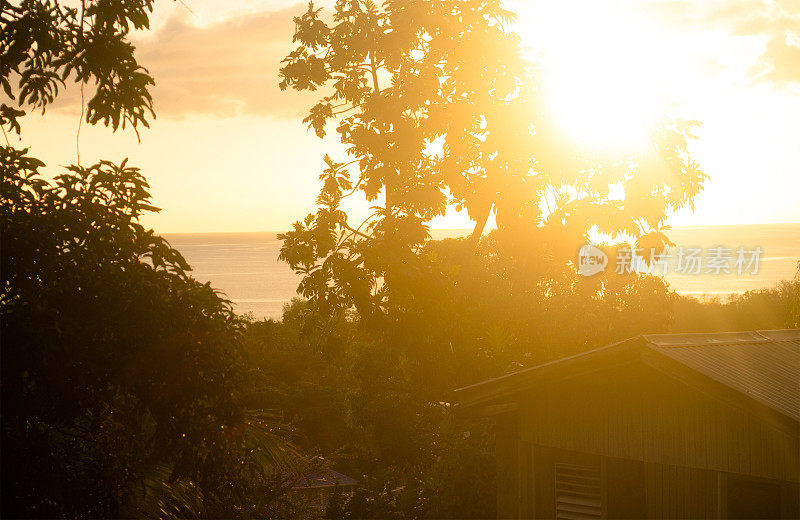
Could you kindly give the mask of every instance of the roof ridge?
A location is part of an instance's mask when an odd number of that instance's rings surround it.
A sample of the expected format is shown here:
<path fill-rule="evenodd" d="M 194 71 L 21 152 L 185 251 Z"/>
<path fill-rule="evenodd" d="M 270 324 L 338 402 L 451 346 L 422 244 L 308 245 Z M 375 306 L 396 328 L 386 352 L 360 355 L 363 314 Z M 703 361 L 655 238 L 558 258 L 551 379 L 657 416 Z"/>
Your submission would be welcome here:
<path fill-rule="evenodd" d="M 663 347 L 714 345 L 773 342 L 774 341 L 800 341 L 800 329 L 777 329 L 772 330 L 731 331 L 713 332 L 705 333 L 701 332 L 654 334 L 643 335 L 646 342 L 652 345 Z"/>

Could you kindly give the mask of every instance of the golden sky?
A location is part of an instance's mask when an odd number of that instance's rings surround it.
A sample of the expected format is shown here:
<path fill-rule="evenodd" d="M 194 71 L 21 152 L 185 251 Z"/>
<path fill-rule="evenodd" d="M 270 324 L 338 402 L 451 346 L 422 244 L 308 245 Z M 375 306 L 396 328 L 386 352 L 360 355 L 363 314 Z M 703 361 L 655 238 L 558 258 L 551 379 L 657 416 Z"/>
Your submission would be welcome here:
<path fill-rule="evenodd" d="M 696 212 L 674 215 L 672 225 L 800 222 L 800 0 L 581 0 L 515 1 L 507 5 L 521 16 L 516 26 L 531 57 L 540 60 L 547 102 L 553 106 L 563 132 L 587 146 L 610 147 L 636 145 L 646 127 L 665 110 L 704 123 L 691 150 L 711 179 L 696 203 Z M 342 151 L 335 141 L 319 141 L 300 121 L 314 97 L 277 89 L 279 60 L 291 49 L 292 17 L 305 11 L 307 4 L 264 0 L 186 0 L 191 12 L 175 1 L 158 2 L 152 32 L 136 36 L 137 57 L 155 78 L 154 101 L 158 119 L 141 132 L 141 144 L 131 130 L 114 134 L 104 127 L 82 127 L 80 141 L 81 163 L 128 157 L 150 180 L 155 203 L 164 210 L 144 222 L 160 232 L 249 231 L 282 230 L 313 209 L 322 155 L 328 150 L 334 157 Z M 79 93 L 73 87 L 43 118 L 32 114 L 24 123 L 22 142 L 47 163 L 49 173 L 58 173 L 58 165 L 75 162 Z M 454 213 L 433 223 L 434 227 L 469 227 L 468 217 Z"/>

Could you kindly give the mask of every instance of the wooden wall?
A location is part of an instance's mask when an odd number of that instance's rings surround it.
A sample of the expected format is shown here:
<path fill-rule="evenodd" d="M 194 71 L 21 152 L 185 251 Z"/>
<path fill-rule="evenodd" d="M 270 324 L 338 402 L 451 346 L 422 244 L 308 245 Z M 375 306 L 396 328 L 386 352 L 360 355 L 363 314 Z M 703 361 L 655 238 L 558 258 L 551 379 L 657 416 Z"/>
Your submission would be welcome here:
<path fill-rule="evenodd" d="M 800 440 L 797 423 L 787 429 L 785 424 L 776 423 L 773 415 L 755 416 L 744 407 L 731 406 L 716 400 L 656 371 L 638 364 L 631 367 L 617 367 L 577 379 L 532 388 L 519 397 L 519 439 L 537 445 L 666 465 L 729 472 L 795 482 L 800 481 Z"/>
<path fill-rule="evenodd" d="M 769 502 L 772 512 L 756 508 L 766 518 L 783 518 L 794 519 L 800 517 L 800 484 L 762 479 L 709 470 L 627 460 L 576 452 L 543 446 L 532 446 L 521 440 L 517 445 L 518 460 L 509 467 L 518 469 L 513 477 L 505 465 L 506 474 L 512 477 L 499 487 L 499 518 L 556 518 L 556 472 L 559 464 L 569 464 L 598 467 L 601 471 L 602 518 L 625 519 L 661 519 L 738 518 L 736 514 L 729 514 L 728 505 L 735 491 L 730 488 L 734 480 L 763 482 L 775 489 L 775 499 Z M 531 471 L 525 471 L 526 458 L 523 450 L 530 450 Z M 762 516 L 745 516 L 750 519 Z M 513 450 L 506 451 L 509 456 Z"/>
<path fill-rule="evenodd" d="M 645 465 L 645 479 L 647 518 L 655 519 L 702 518 L 722 518 L 722 513 L 719 509 L 718 485 L 719 473 L 713 471 L 675 466 L 670 466 L 650 463 Z"/>
<path fill-rule="evenodd" d="M 554 479 L 554 469 L 557 463 L 566 463 L 596 466 L 602 469 L 602 497 L 604 518 L 624 519 L 653 519 L 718 518 L 718 473 L 712 471 L 623 460 L 538 446 L 534 447 L 535 475 L 531 483 L 536 496 L 534 514 L 521 513 L 518 518 L 556 518 Z"/>
<path fill-rule="evenodd" d="M 496 479 L 497 483 L 497 514 L 499 519 L 511 519 L 520 518 L 519 509 L 520 486 L 519 475 L 520 448 L 519 435 L 517 425 L 518 417 L 515 412 L 498 416 L 495 425 L 495 455 L 497 467 Z"/>
<path fill-rule="evenodd" d="M 554 468 L 556 462 L 602 467 L 604 509 L 603 518 L 727 518 L 727 481 L 743 475 L 762 479 L 780 487 L 781 517 L 800 518 L 800 427 L 760 408 L 716 398 L 667 376 L 656 370 L 638 364 L 605 369 L 567 381 L 562 380 L 529 389 L 515 398 L 516 410 L 497 416 L 498 518 L 555 518 Z"/>

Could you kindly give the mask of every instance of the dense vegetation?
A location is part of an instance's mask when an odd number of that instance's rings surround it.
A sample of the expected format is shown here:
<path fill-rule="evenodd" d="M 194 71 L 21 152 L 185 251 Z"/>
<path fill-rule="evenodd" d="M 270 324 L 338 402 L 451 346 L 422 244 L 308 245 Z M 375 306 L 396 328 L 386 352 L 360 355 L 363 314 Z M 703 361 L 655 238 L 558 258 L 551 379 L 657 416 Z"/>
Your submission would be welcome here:
<path fill-rule="evenodd" d="M 248 408 L 246 400 L 261 385 L 261 375 L 245 366 L 241 341 L 244 325 L 216 290 L 191 278 L 188 265 L 179 252 L 138 222 L 141 215 L 152 210 L 148 185 L 141 173 L 125 161 L 70 166 L 50 182 L 39 173 L 44 163 L 13 147 L 8 138 L 0 150 L 0 199 L 2 364 L 2 517 L 290 517 L 304 511 L 286 498 L 291 483 L 307 460 L 296 453 L 279 418 L 269 410 Z M 17 107 L 2 103 L 0 117 L 4 135 L 22 132 L 24 107 L 46 110 L 68 78 L 91 89 L 84 117 L 88 125 L 101 122 L 114 129 L 147 125 L 152 114 L 151 77 L 135 60 L 130 31 L 147 27 L 152 0 L 133 2 L 81 2 L 79 9 L 48 1 L 2 2 L 0 85 Z"/>
<path fill-rule="evenodd" d="M 512 16 L 495 1 L 442 0 L 434 2 L 337 2 L 330 26 L 313 7 L 296 19 L 298 45 L 281 70 L 284 88 L 334 88 L 312 110 L 307 122 L 322 135 L 328 121 L 340 117 L 338 131 L 352 158 L 350 164 L 327 159 L 318 211 L 287 232 L 282 257 L 304 276 L 300 298 L 288 306 L 281 321 L 255 321 L 239 317 L 212 287 L 194 280 L 182 255 L 138 220 L 152 208 L 146 178 L 127 162 L 69 166 L 50 182 L 41 177 L 42 162 L 9 145 L 0 147 L 2 379 L 2 517 L 40 517 L 483 518 L 495 516 L 492 429 L 479 421 L 464 423 L 449 405 L 453 388 L 642 333 L 800 327 L 800 279 L 723 302 L 702 303 L 672 294 L 659 278 L 640 275 L 580 277 L 568 260 L 589 228 L 631 235 L 641 244 L 664 244 L 665 211 L 691 204 L 705 177 L 685 152 L 693 123 L 671 122 L 655 133 L 655 157 L 589 158 L 550 140 L 529 85 L 530 69 L 520 58 L 517 37 L 503 27 Z M 46 108 L 68 77 L 93 88 L 85 117 L 88 124 L 146 126 L 152 111 L 149 74 L 136 62 L 128 32 L 147 27 L 152 2 L 84 2 L 79 10 L 40 0 L 3 8 L 0 84 L 18 106 L 0 106 L 0 124 L 9 132 L 21 132 L 22 107 Z M 337 495 L 325 513 L 307 507 L 290 489 L 296 475 L 326 463 L 360 480 L 352 496 Z M 425 223 L 449 204 L 465 206 L 477 222 L 475 233 L 462 240 L 430 241 Z M 339 205 L 345 195 L 357 191 L 382 203 L 362 226 L 352 226 Z M 480 239 L 489 212 L 496 211 L 500 229 Z M 473 45 L 496 50 L 496 59 L 476 59 Z M 626 185 L 626 200 L 610 199 L 611 183 Z M 441 154 L 427 153 L 433 141 L 441 142 Z"/>
<path fill-rule="evenodd" d="M 298 290 L 307 300 L 289 308 L 282 323 L 253 324 L 248 331 L 248 349 L 263 349 L 289 364 L 272 381 L 288 393 L 283 400 L 304 405 L 285 410 L 316 449 L 366 480 L 369 489 L 333 511 L 340 516 L 361 517 L 367 507 L 383 507 L 376 517 L 494 517 L 490 429 L 459 423 L 448 404 L 453 388 L 642 333 L 769 326 L 796 321 L 798 282 L 787 285 L 775 296 L 750 294 L 730 304 L 700 304 L 673 294 L 659 278 L 633 275 L 580 278 L 570 260 L 592 229 L 616 237 L 624 235 L 657 255 L 668 242 L 667 213 L 693 204 L 707 177 L 688 153 L 696 122 L 667 119 L 652 130 L 650 150 L 626 155 L 600 155 L 579 150 L 553 132 L 551 117 L 536 91 L 536 70 L 522 58 L 518 36 L 508 29 L 514 17 L 498 0 L 440 0 L 432 2 L 337 1 L 330 16 L 313 6 L 295 20 L 297 48 L 285 58 L 279 86 L 322 93 L 304 121 L 320 138 L 334 127 L 347 156 L 324 158 L 317 209 L 284 234 L 281 256 L 303 279 Z M 448 205 L 466 209 L 476 224 L 472 234 L 463 240 L 430 241 L 426 221 L 443 214 Z M 372 214 L 356 221 L 343 209 L 342 200 L 358 195 L 373 203 Z M 499 230 L 480 238 L 492 212 Z M 613 197 L 613 186 L 624 188 L 624 198 Z M 337 425 L 320 433 L 318 424 Z"/>
<path fill-rule="evenodd" d="M 247 374 L 241 348 L 242 321 L 209 285 L 192 280 L 181 254 L 136 221 L 142 212 L 151 210 L 146 181 L 135 168 L 103 162 L 87 168 L 72 166 L 51 185 L 37 174 L 41 163 L 18 150 L 0 149 L 2 161 L 2 294 L 2 430 L 3 512 L 5 517 L 208 516 L 262 515 L 281 506 L 275 503 L 282 494 L 263 491 L 280 484 L 294 457 L 286 435 L 279 435 L 274 417 L 245 407 L 243 401 L 252 390 L 254 376 Z"/>
<path fill-rule="evenodd" d="M 753 291 L 724 300 L 700 301 L 671 292 L 659 277 L 609 274 L 585 279 L 571 265 L 538 261 L 529 244 L 515 254 L 508 250 L 521 242 L 496 230 L 481 242 L 478 255 L 467 254 L 468 262 L 458 262 L 464 241 L 429 242 L 424 250 L 439 272 L 410 290 L 419 300 L 399 318 L 398 329 L 375 331 L 354 313 L 324 325 L 310 303 L 299 299 L 286 308 L 282 321 L 251 322 L 244 339 L 249 361 L 265 372 L 275 392 L 273 402 L 295 426 L 303 450 L 323 455 L 339 469 L 361 479 L 360 491 L 328 513 L 330 518 L 489 518 L 494 516 L 494 466 L 491 424 L 461 420 L 447 404 L 454 388 L 644 333 L 703 332 L 800 327 L 800 276 L 771 289 Z"/>

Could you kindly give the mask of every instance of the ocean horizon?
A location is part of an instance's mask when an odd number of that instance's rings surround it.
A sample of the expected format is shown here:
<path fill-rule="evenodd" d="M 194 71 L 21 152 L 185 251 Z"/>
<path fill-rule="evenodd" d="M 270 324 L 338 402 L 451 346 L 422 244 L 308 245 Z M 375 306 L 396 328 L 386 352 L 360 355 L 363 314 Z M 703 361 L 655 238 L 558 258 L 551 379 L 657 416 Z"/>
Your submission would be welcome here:
<path fill-rule="evenodd" d="M 213 287 L 223 292 L 233 304 L 236 312 L 241 314 L 250 313 L 257 319 L 280 319 L 285 304 L 299 296 L 296 292 L 300 277 L 278 258 L 281 242 L 276 236 L 281 232 L 216 232 L 212 233 L 165 233 L 161 235 L 183 254 L 192 268 L 193 277 L 203 282 L 210 282 Z M 677 247 L 700 248 L 706 251 L 720 246 L 732 250 L 731 274 L 683 274 L 669 271 L 665 278 L 671 289 L 681 294 L 702 298 L 721 297 L 774 286 L 783 280 L 793 279 L 797 271 L 797 263 L 800 258 L 800 224 L 753 224 L 749 225 L 676 226 L 667 234 Z M 758 274 L 743 273 L 739 275 L 733 265 L 738 247 L 743 247 L 748 251 L 761 247 Z M 467 235 L 470 230 L 430 230 L 433 240 Z"/>

